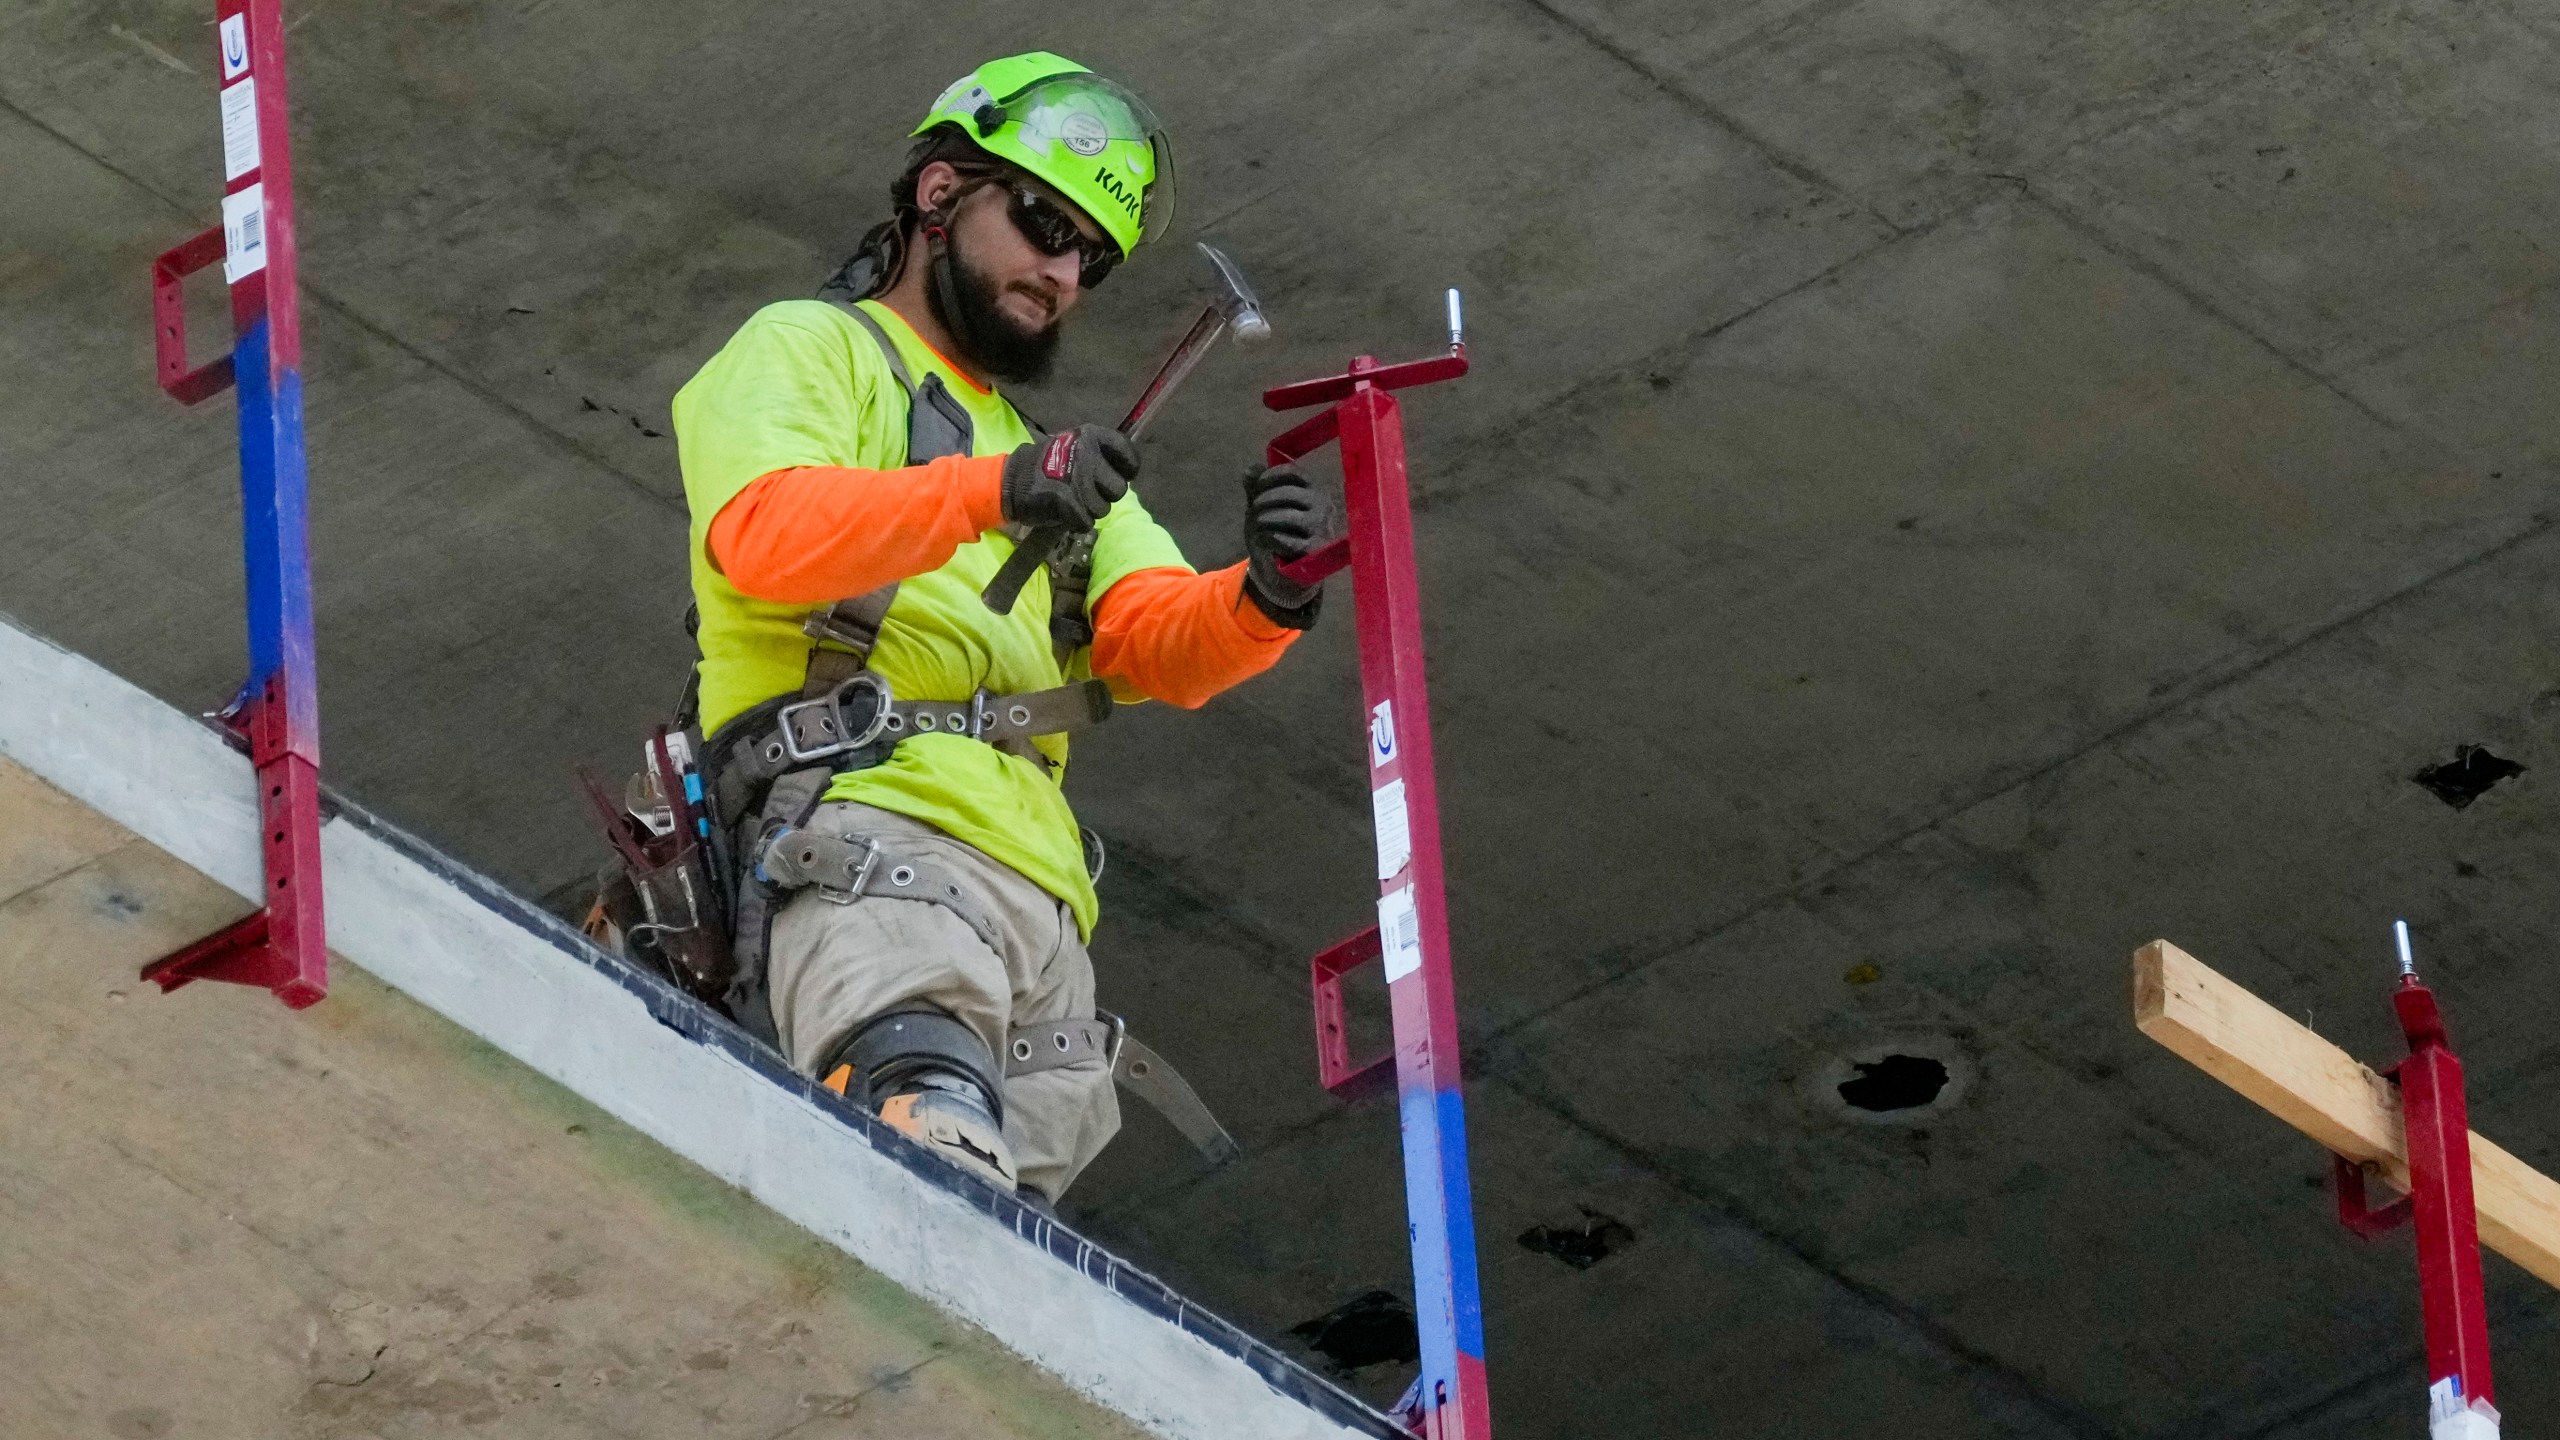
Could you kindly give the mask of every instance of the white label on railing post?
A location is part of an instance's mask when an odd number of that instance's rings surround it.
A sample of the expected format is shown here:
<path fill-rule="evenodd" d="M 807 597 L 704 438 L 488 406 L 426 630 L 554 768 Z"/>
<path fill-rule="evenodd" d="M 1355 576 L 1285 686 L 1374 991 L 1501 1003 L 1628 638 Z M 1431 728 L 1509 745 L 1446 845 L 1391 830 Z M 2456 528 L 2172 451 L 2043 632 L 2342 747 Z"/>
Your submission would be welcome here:
<path fill-rule="evenodd" d="M 264 269 L 267 261 L 263 204 L 263 186 L 261 182 L 224 197 L 222 204 L 222 215 L 226 246 L 224 270 L 226 282 L 235 284 Z"/>
<path fill-rule="evenodd" d="M 241 79 L 220 92 L 220 106 L 225 182 L 235 180 L 258 168 L 260 162 L 259 139 L 254 77 Z"/>
<path fill-rule="evenodd" d="M 225 83 L 238 78 L 247 72 L 250 63 L 245 14 L 236 14 L 220 21 L 218 31 L 222 70 L 222 79 Z"/>
<path fill-rule="evenodd" d="M 1377 879 L 1383 882 L 1392 879 L 1406 868 L 1412 857 L 1411 835 L 1405 783 L 1399 778 L 1373 790 L 1373 819 L 1377 848 Z"/>
<path fill-rule="evenodd" d="M 1383 895 L 1378 904 L 1380 942 L 1385 976 L 1390 984 L 1419 970 L 1422 957 L 1418 911 L 1412 886 L 1406 885 Z"/>

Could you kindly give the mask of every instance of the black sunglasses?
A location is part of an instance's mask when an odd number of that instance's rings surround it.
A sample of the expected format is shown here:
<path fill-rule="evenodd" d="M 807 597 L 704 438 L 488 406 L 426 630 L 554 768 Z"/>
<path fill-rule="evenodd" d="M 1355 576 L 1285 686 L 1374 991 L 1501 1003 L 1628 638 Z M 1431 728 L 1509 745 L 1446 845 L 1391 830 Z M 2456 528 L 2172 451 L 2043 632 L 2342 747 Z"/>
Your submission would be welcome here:
<path fill-rule="evenodd" d="M 1044 255 L 1061 256 L 1075 250 L 1080 262 L 1079 287 L 1088 291 L 1100 285 L 1122 258 L 1116 246 L 1108 240 L 1087 240 L 1074 218 L 1060 204 L 1020 183 L 1009 185 L 1008 214 L 1023 237 Z"/>

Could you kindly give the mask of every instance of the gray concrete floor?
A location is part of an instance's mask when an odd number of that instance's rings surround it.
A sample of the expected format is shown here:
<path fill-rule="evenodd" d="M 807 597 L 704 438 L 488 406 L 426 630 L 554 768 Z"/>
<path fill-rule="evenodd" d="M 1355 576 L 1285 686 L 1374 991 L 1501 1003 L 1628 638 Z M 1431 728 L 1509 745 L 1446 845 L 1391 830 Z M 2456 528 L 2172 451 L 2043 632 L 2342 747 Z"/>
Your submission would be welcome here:
<path fill-rule="evenodd" d="M 350 966 L 336 966 L 327 1004 L 297 1016 L 257 992 L 212 984 L 166 997 L 134 978 L 141 964 L 237 916 L 242 902 L 213 882 L 3 761 L 0 768 L 0 1146 L 0 1432 L 19 1440 L 396 1440 L 471 1434 L 558 1440 L 634 1437 L 831 1440 L 897 1435 L 929 1440 L 1135 1440 L 1142 1433 L 596 1109 Z"/>
<path fill-rule="evenodd" d="M 2530 1161 L 2560 1165 L 2543 937 L 2560 898 L 2548 786 L 2560 756 L 2553 459 L 2556 18 L 2524 0 L 1751 0 L 951 9 L 449 0 L 430 7 L 294 6 L 324 710 L 335 782 L 533 893 L 566 893 L 596 858 L 564 779 L 575 758 L 619 763 L 681 676 L 682 524 L 665 410 L 672 390 L 756 304 L 809 290 L 877 212 L 900 132 L 941 84 L 985 56 L 1047 44 L 1155 96 L 1181 143 L 1186 229 L 1230 248 L 1262 285 L 1282 338 L 1210 365 L 1151 439 L 1147 497 L 1205 563 L 1233 554 L 1234 472 L 1266 433 L 1256 387 L 1432 343 L 1440 286 L 1468 290 L 1478 373 L 1411 400 L 1498 1413 L 1505 1433 L 2382 1437 L 2416 1423 L 2419 1337 L 2406 1245 L 2356 1246 L 2327 1221 L 2317 1153 L 2132 1032 L 2123 981 L 2130 949 L 2164 933 L 2377 1062 L 2393 1053 L 2382 982 L 2387 921 L 2410 916 L 2473 1066 L 2477 1123 Z M 1270 1335 L 1405 1278 L 1391 1111 L 1323 1096 L 1308 1055 L 1303 956 L 1363 922 L 1370 887 L 1347 605 L 1283 669 L 1196 714 L 1137 711 L 1079 750 L 1077 802 L 1117 846 L 1099 951 L 1104 993 L 1201 1081 L 1252 1157 L 1205 1181 L 1143 1116 L 1071 1204 L 1080 1220 Z M 208 12 L 178 0 L 20 0 L 0 18 L 0 604 L 182 704 L 219 701 L 241 669 L 228 411 L 179 411 L 149 387 L 147 259 L 207 221 L 217 189 Z M 1095 300 L 1044 415 L 1116 414 L 1194 280 L 1178 260 L 1133 265 Z M 2550 1410 L 2560 1306 L 2491 1263 L 2509 1411 Z M 1953 1057 L 1947 1104 L 1880 1118 L 1838 1104 L 1844 1066 L 1899 1049 Z M 2526 770 L 2458 811 L 2410 780 L 2478 743 Z M 1562 1227 L 1631 1237 L 1584 1269 L 1520 1242 Z M 1380 1363 L 1350 1377 L 1383 1399 L 1404 1377 Z"/>

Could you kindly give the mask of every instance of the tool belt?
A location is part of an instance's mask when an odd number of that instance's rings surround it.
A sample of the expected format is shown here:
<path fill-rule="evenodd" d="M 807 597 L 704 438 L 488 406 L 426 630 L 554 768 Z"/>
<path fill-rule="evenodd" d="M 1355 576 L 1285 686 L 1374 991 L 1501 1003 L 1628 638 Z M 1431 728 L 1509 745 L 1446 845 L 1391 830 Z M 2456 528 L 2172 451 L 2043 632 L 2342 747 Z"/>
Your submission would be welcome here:
<path fill-rule="evenodd" d="M 860 667 L 860 655 L 817 651 L 802 696 L 776 697 L 733 718 L 703 746 L 705 795 L 713 822 L 712 849 L 718 873 L 725 878 L 731 934 L 730 973 L 716 1000 L 747 1028 L 777 1044 L 764 973 L 772 919 L 790 890 L 810 882 L 764 868 L 778 836 L 802 831 L 837 775 L 878 765 L 912 735 L 942 733 L 973 739 L 1048 766 L 1032 738 L 1084 728 L 1106 717 L 1112 704 L 1108 686 L 1098 681 L 1004 696 L 983 690 L 965 701 L 910 701 L 897 699 L 884 677 Z M 851 673 L 829 685 L 817 654 L 852 662 Z"/>
<path fill-rule="evenodd" d="M 1031 742 L 1036 736 L 1066 733 L 1107 719 L 1114 702 L 1107 684 L 1097 679 L 1041 691 L 999 695 L 983 688 L 965 701 L 899 700 L 881 675 L 864 669 L 808 698 L 784 698 L 752 709 L 722 728 L 707 750 L 714 779 L 712 798 L 722 816 L 741 814 L 751 796 L 785 774 L 811 766 L 825 766 L 832 773 L 881 763 L 900 741 L 915 735 L 940 733 L 978 740 L 1050 770 L 1054 764 Z"/>

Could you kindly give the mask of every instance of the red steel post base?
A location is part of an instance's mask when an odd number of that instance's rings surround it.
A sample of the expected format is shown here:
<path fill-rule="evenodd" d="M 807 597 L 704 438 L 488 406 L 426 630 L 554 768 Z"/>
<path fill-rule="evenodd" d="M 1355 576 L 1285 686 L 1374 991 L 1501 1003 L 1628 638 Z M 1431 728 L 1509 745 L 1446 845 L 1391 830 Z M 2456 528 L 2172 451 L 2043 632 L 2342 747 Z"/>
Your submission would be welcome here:
<path fill-rule="evenodd" d="M 2404 950 L 2404 969 L 2392 1003 L 2412 1053 L 2389 1072 L 2401 1091 L 2411 1183 L 2409 1196 L 2377 1209 L 2367 1205 L 2363 1169 L 2342 1157 L 2334 1157 L 2340 1219 L 2352 1232 L 2370 1239 L 2408 1223 L 2415 1232 L 2429 1385 L 2430 1433 L 2434 1440 L 2494 1440 L 2499 1427 L 2491 1372 L 2462 1066 L 2451 1050 L 2437 998 L 2416 976 Z"/>
<path fill-rule="evenodd" d="M 290 748 L 280 679 L 251 701 L 239 729 L 250 742 L 259 793 L 264 907 L 230 926 L 142 969 L 141 977 L 170 992 L 198 979 L 266 987 L 291 1009 L 306 1008 L 326 996 L 327 961 L 321 887 L 318 765 Z"/>

